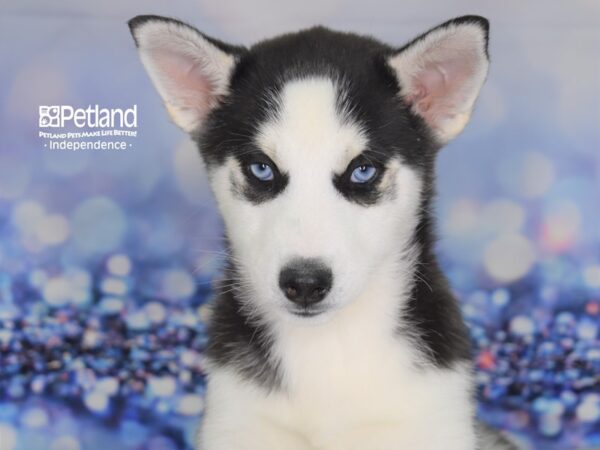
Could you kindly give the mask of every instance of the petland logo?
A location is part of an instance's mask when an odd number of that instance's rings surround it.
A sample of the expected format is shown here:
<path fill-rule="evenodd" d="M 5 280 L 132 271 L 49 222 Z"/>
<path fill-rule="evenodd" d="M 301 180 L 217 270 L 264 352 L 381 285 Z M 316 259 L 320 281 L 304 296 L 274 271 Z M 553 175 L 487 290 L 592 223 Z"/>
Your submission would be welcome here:
<path fill-rule="evenodd" d="M 90 105 L 86 108 L 76 108 L 66 105 L 39 105 L 39 126 L 38 135 L 43 141 L 44 147 L 50 150 L 68 150 L 75 151 L 98 150 L 125 150 L 133 147 L 132 140 L 137 137 L 137 104 L 127 109 L 117 108 L 102 108 L 98 105 Z"/>
<path fill-rule="evenodd" d="M 71 124 L 78 128 L 137 128 L 137 105 L 127 109 L 115 108 L 110 109 L 106 108 L 101 108 L 97 105 L 90 105 L 86 108 L 75 108 L 66 105 L 56 106 L 39 106 L 39 128 L 62 128 L 67 125 Z"/>

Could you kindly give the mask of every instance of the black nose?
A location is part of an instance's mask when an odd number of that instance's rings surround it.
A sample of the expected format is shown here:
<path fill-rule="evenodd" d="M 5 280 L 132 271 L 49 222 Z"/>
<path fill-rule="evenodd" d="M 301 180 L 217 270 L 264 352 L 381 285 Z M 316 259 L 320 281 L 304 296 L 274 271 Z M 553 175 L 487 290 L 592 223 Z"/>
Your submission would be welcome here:
<path fill-rule="evenodd" d="M 283 268 L 279 277 L 279 286 L 289 300 L 305 308 L 313 305 L 323 300 L 331 289 L 333 276 L 331 270 L 321 261 L 317 259 L 296 259 Z"/>

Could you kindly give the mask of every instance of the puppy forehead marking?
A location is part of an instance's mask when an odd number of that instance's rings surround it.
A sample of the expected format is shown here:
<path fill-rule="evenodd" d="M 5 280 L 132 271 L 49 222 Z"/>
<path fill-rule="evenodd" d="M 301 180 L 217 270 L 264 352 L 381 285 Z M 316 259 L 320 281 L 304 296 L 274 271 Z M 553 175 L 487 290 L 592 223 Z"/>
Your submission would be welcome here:
<path fill-rule="evenodd" d="M 261 126 L 257 135 L 257 142 L 260 148 L 277 162 L 289 152 L 300 153 L 303 157 L 325 153 L 330 155 L 340 164 L 347 163 L 364 150 L 367 144 L 367 139 L 362 127 L 351 119 L 338 105 L 338 97 L 345 94 L 332 79 L 325 77 L 310 77 L 290 81 L 282 88 L 277 102 L 279 106 L 278 113 Z"/>

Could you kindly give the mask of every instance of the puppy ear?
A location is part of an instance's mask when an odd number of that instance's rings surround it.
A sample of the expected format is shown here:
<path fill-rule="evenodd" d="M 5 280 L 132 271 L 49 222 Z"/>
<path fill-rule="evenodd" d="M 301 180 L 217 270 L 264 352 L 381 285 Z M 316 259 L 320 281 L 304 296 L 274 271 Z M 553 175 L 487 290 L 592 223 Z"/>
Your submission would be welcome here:
<path fill-rule="evenodd" d="M 396 74 L 400 87 L 400 93 L 416 114 L 422 117 L 433 132 L 439 144 L 444 144 L 461 132 L 469 120 L 474 103 L 487 75 L 489 62 L 487 50 L 489 29 L 489 24 L 486 19 L 478 16 L 464 16 L 444 23 L 420 36 L 388 58 L 387 62 Z"/>
<path fill-rule="evenodd" d="M 137 16 L 128 22 L 131 32 L 136 44 L 143 64 L 157 90 L 161 96 L 174 123 L 187 132 L 191 132 L 200 127 L 207 115 L 229 91 L 230 78 L 239 57 L 244 49 L 227 45 L 204 35 L 194 28 L 179 21 L 158 16 Z"/>

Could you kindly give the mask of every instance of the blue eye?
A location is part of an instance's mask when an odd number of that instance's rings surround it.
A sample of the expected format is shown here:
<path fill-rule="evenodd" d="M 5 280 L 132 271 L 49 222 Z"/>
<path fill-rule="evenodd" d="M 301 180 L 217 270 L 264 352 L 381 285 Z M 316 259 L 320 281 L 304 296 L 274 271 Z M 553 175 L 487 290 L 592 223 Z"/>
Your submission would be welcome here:
<path fill-rule="evenodd" d="M 360 165 L 354 169 L 351 175 L 350 181 L 354 183 L 366 183 L 370 181 L 376 176 L 377 170 L 374 166 L 368 165 Z"/>
<path fill-rule="evenodd" d="M 263 181 L 270 181 L 274 179 L 274 174 L 272 168 L 268 164 L 262 163 L 254 163 L 249 166 L 251 172 L 258 180 Z"/>

